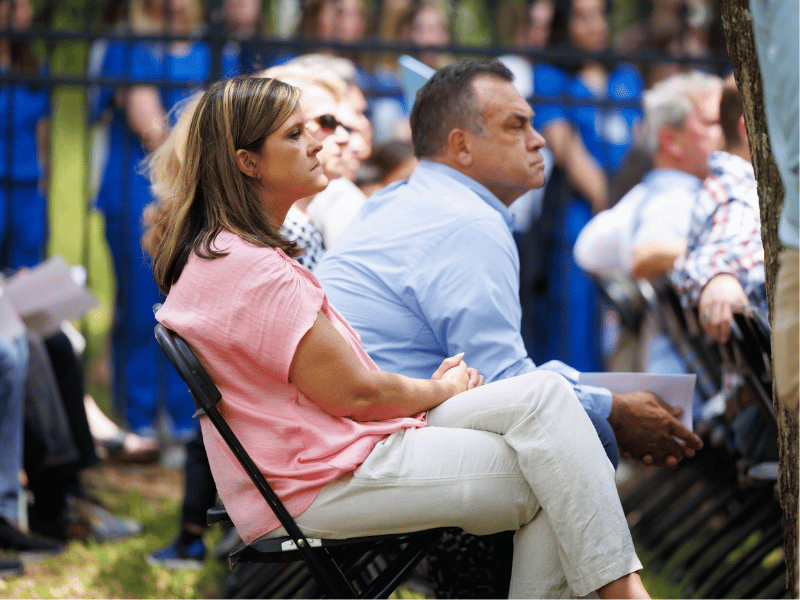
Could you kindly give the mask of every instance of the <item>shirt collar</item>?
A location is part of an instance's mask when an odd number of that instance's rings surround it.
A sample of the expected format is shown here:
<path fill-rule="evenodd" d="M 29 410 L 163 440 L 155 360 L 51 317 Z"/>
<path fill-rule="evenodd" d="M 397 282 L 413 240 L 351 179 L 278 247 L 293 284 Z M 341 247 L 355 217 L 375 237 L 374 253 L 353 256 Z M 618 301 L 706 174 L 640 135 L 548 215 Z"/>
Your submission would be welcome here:
<path fill-rule="evenodd" d="M 421 159 L 419 165 L 415 171 L 422 169 L 421 174 L 426 171 L 431 171 L 435 174 L 445 176 L 455 180 L 467 187 L 476 194 L 487 204 L 492 208 L 499 212 L 511 229 L 513 229 L 515 215 L 493 194 L 484 186 L 463 173 L 449 166 L 435 160 Z"/>
<path fill-rule="evenodd" d="M 690 189 L 693 187 L 700 187 L 702 184 L 702 180 L 693 175 L 681 170 L 658 168 L 652 170 L 644 176 L 643 182 L 652 185 L 654 179 L 659 187 L 668 186 L 678 186 Z"/>

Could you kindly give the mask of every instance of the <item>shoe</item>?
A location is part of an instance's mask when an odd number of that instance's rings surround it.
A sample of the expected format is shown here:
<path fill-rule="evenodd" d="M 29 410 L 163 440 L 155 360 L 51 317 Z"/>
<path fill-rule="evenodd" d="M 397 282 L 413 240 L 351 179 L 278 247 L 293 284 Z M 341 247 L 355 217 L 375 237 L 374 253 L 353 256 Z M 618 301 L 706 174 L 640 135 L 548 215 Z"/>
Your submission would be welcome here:
<path fill-rule="evenodd" d="M 84 521 L 88 522 L 91 537 L 99 542 L 113 541 L 138 536 L 142 531 L 142 525 L 134 519 L 117 517 L 99 505 L 86 498 L 71 498 L 72 510 Z"/>
<path fill-rule="evenodd" d="M 0 548 L 17 551 L 24 558 L 34 560 L 52 556 L 59 553 L 63 549 L 63 545 L 54 539 L 29 535 L 21 531 L 4 519 L 0 517 Z"/>
<path fill-rule="evenodd" d="M 177 540 L 169 546 L 149 554 L 146 558 L 147 563 L 153 567 L 158 567 L 170 569 L 189 568 L 200 570 L 206 553 L 206 548 L 201 538 L 187 545 L 180 545 Z"/>
<path fill-rule="evenodd" d="M 130 432 L 119 430 L 113 437 L 106 439 L 96 439 L 95 444 L 100 457 L 118 463 L 153 464 L 159 460 L 161 450 L 159 441 L 155 438 L 144 437 Z"/>
<path fill-rule="evenodd" d="M 24 572 L 24 566 L 20 561 L 14 558 L 4 557 L 0 556 L 0 579 L 22 575 Z"/>

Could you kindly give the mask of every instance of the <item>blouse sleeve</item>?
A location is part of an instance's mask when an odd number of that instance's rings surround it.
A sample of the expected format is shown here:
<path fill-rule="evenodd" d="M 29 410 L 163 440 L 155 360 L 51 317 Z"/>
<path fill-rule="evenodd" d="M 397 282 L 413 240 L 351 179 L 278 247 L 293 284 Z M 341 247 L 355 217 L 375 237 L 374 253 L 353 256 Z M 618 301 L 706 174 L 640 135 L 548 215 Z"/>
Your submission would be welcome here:
<path fill-rule="evenodd" d="M 237 305 L 232 317 L 234 326 L 231 330 L 240 332 L 240 339 L 234 344 L 243 346 L 243 355 L 260 356 L 259 366 L 275 379 L 286 382 L 289 378 L 289 369 L 299 342 L 314 323 L 325 299 L 323 290 L 287 258 L 274 251 L 275 256 L 261 261 L 247 272 L 242 272 L 236 283 L 237 287 L 219 286 L 223 289 L 236 289 L 236 297 L 232 301 Z"/>

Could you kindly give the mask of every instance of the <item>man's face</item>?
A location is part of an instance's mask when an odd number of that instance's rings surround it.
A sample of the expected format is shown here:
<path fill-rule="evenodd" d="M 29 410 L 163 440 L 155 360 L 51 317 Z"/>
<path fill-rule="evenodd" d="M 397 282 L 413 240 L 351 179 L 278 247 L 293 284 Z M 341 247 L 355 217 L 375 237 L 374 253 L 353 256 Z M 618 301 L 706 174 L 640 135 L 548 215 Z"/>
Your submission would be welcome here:
<path fill-rule="evenodd" d="M 723 146 L 723 140 L 722 129 L 719 122 L 719 110 L 721 95 L 721 91 L 692 94 L 688 97 L 691 109 L 683 123 L 677 129 L 676 141 L 682 150 L 681 161 L 683 170 L 702 179 L 709 175 L 708 156 L 711 152 L 721 150 Z"/>
<path fill-rule="evenodd" d="M 495 77 L 479 76 L 472 83 L 484 116 L 484 132 L 479 135 L 468 132 L 467 137 L 471 144 L 472 161 L 467 174 L 490 190 L 507 206 L 528 190 L 541 187 L 545 183 L 543 159 L 540 151 L 546 141 L 531 125 L 533 113 L 528 103 L 511 83 Z"/>

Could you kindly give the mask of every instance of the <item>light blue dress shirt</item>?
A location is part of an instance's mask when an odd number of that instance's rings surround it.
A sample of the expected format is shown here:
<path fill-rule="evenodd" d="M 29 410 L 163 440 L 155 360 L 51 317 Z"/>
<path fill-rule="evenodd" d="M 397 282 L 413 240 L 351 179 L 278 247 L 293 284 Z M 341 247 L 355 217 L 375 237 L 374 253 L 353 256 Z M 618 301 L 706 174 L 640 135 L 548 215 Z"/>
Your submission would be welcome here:
<path fill-rule="evenodd" d="M 784 202 L 779 223 L 779 237 L 785 245 L 798 249 L 798 216 L 800 200 L 800 192 L 798 186 L 798 166 L 800 162 L 800 143 L 799 138 L 800 106 L 798 102 L 798 93 L 800 86 L 800 59 L 798 27 L 799 16 L 797 0 L 751 0 L 750 4 L 754 25 L 754 37 L 761 73 L 770 144 L 785 190 Z"/>
<path fill-rule="evenodd" d="M 407 182 L 398 182 L 373 195 L 314 270 L 331 303 L 361 335 L 363 346 L 381 369 L 419 378 L 429 378 L 445 358 L 464 351 L 467 365 L 477 368 L 488 381 L 500 380 L 538 369 L 527 355 L 520 333 L 519 256 L 512 234 L 513 215 L 488 189 L 456 170 L 435 161 L 423 160 Z M 538 368 L 559 372 L 572 382 L 583 406 L 607 419 L 611 408 L 611 393 L 605 389 L 575 385 L 579 372 L 558 361 L 551 361 Z"/>

